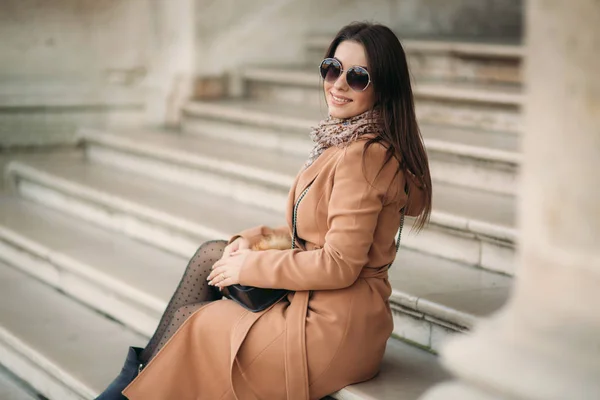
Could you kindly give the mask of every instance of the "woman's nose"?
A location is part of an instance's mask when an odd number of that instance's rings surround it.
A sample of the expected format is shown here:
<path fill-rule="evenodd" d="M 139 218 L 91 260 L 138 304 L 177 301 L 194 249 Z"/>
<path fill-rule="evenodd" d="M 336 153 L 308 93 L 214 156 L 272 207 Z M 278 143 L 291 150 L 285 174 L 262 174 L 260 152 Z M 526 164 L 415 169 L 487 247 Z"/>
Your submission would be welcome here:
<path fill-rule="evenodd" d="M 346 72 L 344 72 L 346 71 L 342 72 L 336 81 L 335 80 L 334 87 L 338 90 L 345 90 L 347 89 Z"/>

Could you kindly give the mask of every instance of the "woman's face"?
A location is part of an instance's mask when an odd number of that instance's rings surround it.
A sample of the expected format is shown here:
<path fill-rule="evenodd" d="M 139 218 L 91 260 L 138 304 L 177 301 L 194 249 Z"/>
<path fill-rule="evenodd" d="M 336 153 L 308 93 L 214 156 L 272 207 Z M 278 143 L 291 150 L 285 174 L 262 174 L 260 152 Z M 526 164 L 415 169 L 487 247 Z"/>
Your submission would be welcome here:
<path fill-rule="evenodd" d="M 353 66 L 359 66 L 367 68 L 367 59 L 365 50 L 362 44 L 347 40 L 340 43 L 335 52 L 334 57 L 342 63 L 343 72 L 334 84 L 324 81 L 324 89 L 329 111 L 329 115 L 335 118 L 349 118 L 360 114 L 370 109 L 372 109 L 375 101 L 375 95 L 372 81 L 365 91 L 353 91 L 348 85 L 346 81 L 346 71 Z"/>

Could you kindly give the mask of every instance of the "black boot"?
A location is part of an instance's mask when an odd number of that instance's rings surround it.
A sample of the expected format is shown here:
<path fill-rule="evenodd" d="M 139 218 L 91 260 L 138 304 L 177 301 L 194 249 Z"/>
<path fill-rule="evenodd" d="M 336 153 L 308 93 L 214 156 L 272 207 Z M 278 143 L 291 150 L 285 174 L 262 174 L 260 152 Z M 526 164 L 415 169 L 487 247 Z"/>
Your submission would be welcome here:
<path fill-rule="evenodd" d="M 125 396 L 120 393 L 127 387 L 129 383 L 133 381 L 141 369 L 144 364 L 138 359 L 143 349 L 135 347 L 130 347 L 123 367 L 119 375 L 111 383 L 95 400 L 127 400 Z"/>

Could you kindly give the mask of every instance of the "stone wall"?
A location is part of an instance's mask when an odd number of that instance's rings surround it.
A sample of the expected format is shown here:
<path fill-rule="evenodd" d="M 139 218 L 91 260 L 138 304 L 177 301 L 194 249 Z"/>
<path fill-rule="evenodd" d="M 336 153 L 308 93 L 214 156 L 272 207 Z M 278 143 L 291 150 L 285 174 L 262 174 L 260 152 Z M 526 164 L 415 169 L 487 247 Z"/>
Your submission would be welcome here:
<path fill-rule="evenodd" d="M 332 34 L 351 21 L 366 20 L 386 24 L 403 36 L 447 36 L 495 39 L 519 39 L 522 34 L 522 0 L 295 0 L 255 0 L 251 2 L 244 0 L 196 0 L 196 71 L 201 75 L 211 75 L 234 70 L 240 64 L 277 62 L 297 65 L 305 62 L 304 39 L 309 34 Z"/>
<path fill-rule="evenodd" d="M 303 57 L 303 40 L 309 29 L 309 2 L 298 0 L 196 0 L 196 71 L 201 75 L 211 75 L 234 70 L 240 64 L 273 62 L 280 63 L 291 63 Z"/>
<path fill-rule="evenodd" d="M 73 143 L 77 127 L 81 125 L 105 126 L 131 124 L 162 124 L 178 118 L 172 113 L 186 89 L 193 74 L 193 0 L 154 1 L 150 0 L 2 0 L 0 7 L 0 110 L 0 148 L 16 145 L 62 144 Z"/>
<path fill-rule="evenodd" d="M 523 0 L 396 0 L 392 9 L 393 24 L 397 31 L 409 35 L 428 35 L 439 36 L 448 35 L 464 37 L 496 39 L 521 38 L 523 27 Z"/>
<path fill-rule="evenodd" d="M 29 80 L 33 78 L 47 79 L 51 78 L 68 83 L 80 81 L 117 82 L 124 85 L 133 85 L 144 76 L 148 67 L 150 47 L 148 34 L 149 18 L 145 0 L 54 0 L 50 2 L 43 0 L 3 0 L 0 9 L 0 59 L 0 77 L 4 80 Z"/>
<path fill-rule="evenodd" d="M 310 9 L 311 31 L 329 33 L 334 32 L 346 23 L 355 20 L 366 20 L 383 23 L 391 27 L 399 34 L 413 36 L 450 36 L 501 39 L 522 37 L 523 15 L 523 0 L 374 0 L 370 1 L 348 0 L 331 0 L 327 1 L 311 0 Z"/>

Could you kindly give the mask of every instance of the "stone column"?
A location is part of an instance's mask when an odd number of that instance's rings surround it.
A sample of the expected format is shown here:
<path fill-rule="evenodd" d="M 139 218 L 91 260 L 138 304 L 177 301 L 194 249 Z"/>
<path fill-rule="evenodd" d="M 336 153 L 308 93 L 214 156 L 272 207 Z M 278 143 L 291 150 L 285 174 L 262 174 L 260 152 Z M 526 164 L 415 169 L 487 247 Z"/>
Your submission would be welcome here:
<path fill-rule="evenodd" d="M 482 322 L 472 335 L 450 342 L 442 353 L 443 362 L 459 380 L 435 387 L 421 398 L 428 400 L 513 399 L 600 400 L 600 0 L 529 0 L 526 9 L 527 50 L 526 71 L 526 126 L 522 143 L 523 159 L 519 205 L 521 237 L 518 275 L 512 297 L 506 307 L 489 320 Z"/>
<path fill-rule="evenodd" d="M 195 83 L 195 68 L 194 63 L 195 45 L 195 0 L 170 0 L 168 1 L 147 1 L 147 8 L 149 44 L 152 59 L 150 63 L 150 73 L 145 86 L 148 96 L 146 121 L 152 125 L 160 125 L 175 126 L 179 124 L 181 107 L 193 94 Z"/>

